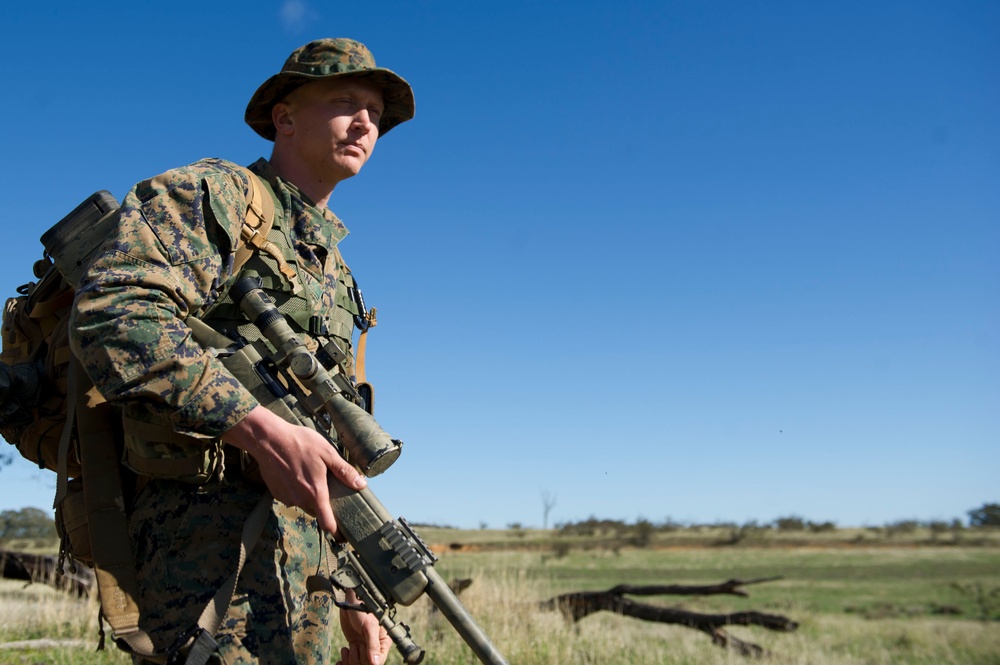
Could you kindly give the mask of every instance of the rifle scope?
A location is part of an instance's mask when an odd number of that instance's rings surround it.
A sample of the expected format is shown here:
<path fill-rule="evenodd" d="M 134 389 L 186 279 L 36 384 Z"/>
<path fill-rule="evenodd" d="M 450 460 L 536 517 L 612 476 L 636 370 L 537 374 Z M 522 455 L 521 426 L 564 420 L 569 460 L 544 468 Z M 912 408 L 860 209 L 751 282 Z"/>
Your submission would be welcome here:
<path fill-rule="evenodd" d="M 300 384 L 311 392 L 302 403 L 312 413 L 326 413 L 331 421 L 348 460 L 369 477 L 379 475 L 391 466 L 400 455 L 402 442 L 391 438 L 365 410 L 347 398 L 326 369 L 292 329 L 274 303 L 261 288 L 261 284 L 255 277 L 239 279 L 230 292 L 234 301 L 261 332 L 276 351 L 276 363 L 289 371 Z"/>

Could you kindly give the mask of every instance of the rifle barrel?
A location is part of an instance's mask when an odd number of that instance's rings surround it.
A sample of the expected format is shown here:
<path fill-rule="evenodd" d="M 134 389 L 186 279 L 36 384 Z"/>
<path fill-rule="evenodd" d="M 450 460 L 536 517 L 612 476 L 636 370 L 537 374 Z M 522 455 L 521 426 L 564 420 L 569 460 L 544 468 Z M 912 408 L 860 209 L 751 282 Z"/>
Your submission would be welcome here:
<path fill-rule="evenodd" d="M 508 665 L 506 660 L 491 642 L 488 637 L 433 566 L 423 570 L 429 582 L 425 591 L 430 598 L 484 665 Z"/>

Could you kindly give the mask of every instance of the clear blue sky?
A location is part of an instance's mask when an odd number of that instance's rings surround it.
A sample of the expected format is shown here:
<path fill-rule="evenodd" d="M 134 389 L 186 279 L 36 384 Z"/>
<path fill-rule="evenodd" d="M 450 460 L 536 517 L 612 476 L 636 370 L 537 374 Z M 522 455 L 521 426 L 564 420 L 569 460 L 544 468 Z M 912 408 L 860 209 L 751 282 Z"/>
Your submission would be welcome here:
<path fill-rule="evenodd" d="M 337 187 L 331 205 L 353 231 L 342 247 L 380 319 L 369 341 L 369 375 L 377 387 L 377 416 L 389 432 L 407 442 L 399 463 L 372 484 L 391 511 L 415 521 L 470 526 L 542 525 L 542 492 L 556 496 L 551 522 L 588 518 L 764 521 L 791 514 L 850 525 L 955 517 L 1000 495 L 1000 4 L 993 2 L 382 2 L 371 4 L 313 0 L 182 2 L 15 3 L 0 22 L 0 61 L 5 261 L 0 262 L 0 287 L 10 295 L 28 276 L 41 233 L 88 194 L 104 187 L 120 198 L 136 180 L 212 155 L 249 163 L 270 150 L 241 120 L 247 99 L 295 47 L 321 36 L 354 36 L 415 86 L 417 117 L 385 137 L 362 175 Z M 48 505 L 53 475 L 20 463 L 0 471 L 0 509 Z"/>

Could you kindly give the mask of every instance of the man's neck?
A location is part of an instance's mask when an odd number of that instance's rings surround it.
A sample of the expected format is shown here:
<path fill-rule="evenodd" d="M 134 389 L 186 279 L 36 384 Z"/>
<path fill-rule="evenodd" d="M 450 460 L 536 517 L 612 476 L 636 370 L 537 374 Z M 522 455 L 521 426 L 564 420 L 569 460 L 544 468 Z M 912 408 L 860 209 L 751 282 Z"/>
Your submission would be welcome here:
<path fill-rule="evenodd" d="M 337 182 L 330 183 L 318 178 L 307 169 L 302 166 L 301 162 L 284 158 L 280 151 L 274 150 L 270 158 L 269 162 L 277 175 L 286 181 L 294 185 L 313 202 L 316 207 L 327 208 L 329 200 Z"/>

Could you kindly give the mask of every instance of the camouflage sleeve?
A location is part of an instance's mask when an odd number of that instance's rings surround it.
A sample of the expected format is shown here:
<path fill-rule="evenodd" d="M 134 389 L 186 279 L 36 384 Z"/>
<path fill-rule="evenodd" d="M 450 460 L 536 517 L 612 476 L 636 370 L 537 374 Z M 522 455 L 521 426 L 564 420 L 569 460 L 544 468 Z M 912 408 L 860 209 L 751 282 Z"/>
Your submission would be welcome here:
<path fill-rule="evenodd" d="M 113 403 L 140 402 L 153 412 L 169 419 L 177 433 L 216 438 L 240 420 L 258 403 L 221 364 L 194 341 L 183 319 L 202 311 L 216 299 L 233 266 L 232 252 L 243 220 L 248 180 L 229 163 L 208 159 L 137 184 L 124 199 L 118 232 L 107 240 L 79 286 L 70 329 L 72 347 L 99 390 Z"/>

